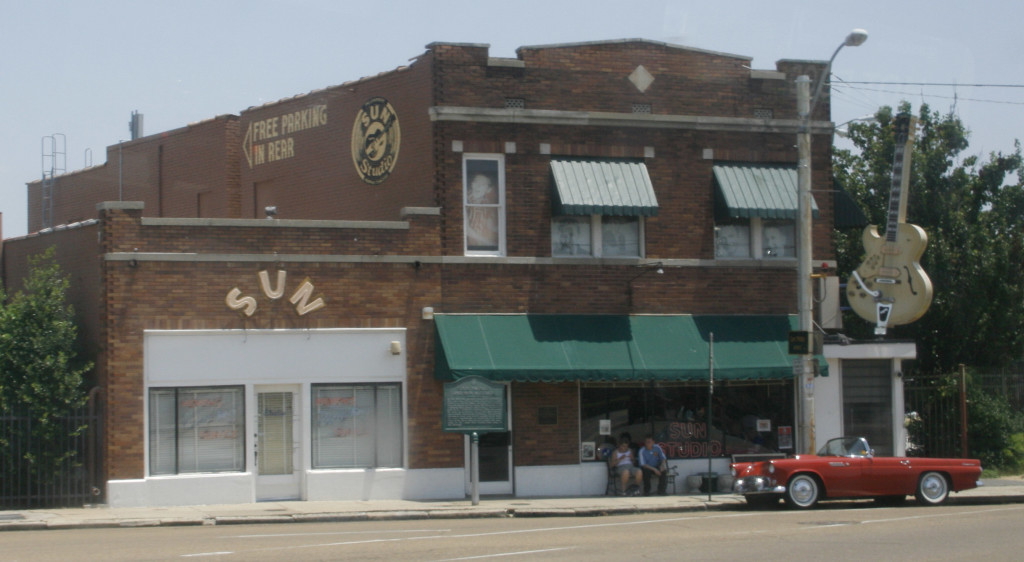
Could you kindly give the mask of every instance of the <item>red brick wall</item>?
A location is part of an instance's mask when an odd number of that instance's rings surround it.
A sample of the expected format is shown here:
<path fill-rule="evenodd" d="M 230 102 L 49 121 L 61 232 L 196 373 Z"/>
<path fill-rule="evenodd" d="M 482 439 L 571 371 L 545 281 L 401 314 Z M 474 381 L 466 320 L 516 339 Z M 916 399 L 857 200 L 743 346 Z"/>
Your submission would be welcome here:
<path fill-rule="evenodd" d="M 428 54 L 435 62 L 439 82 L 438 105 L 502 108 L 505 98 L 524 98 L 527 109 L 546 109 L 630 113 L 633 103 L 650 103 L 653 114 L 697 115 L 752 118 L 754 109 L 772 109 L 775 118 L 794 119 L 796 115 L 794 79 L 800 74 L 809 73 L 813 79 L 822 67 L 821 63 L 781 61 L 777 68 L 788 75 L 785 80 L 751 79 L 750 57 L 674 47 L 647 41 L 638 41 L 537 48 L 521 47 L 517 57 L 525 64 L 525 68 L 487 67 L 488 49 L 482 46 L 436 44 Z M 655 78 L 648 89 L 641 93 L 627 78 L 640 64 Z M 828 116 L 826 97 L 820 103 L 821 115 Z"/>
<path fill-rule="evenodd" d="M 579 462 L 580 456 L 579 429 L 579 399 L 578 388 L 575 383 L 548 384 L 544 383 L 514 383 L 511 388 L 513 410 L 513 451 L 516 466 L 533 466 L 574 464 Z M 538 423 L 540 407 L 554 407 L 557 414 L 557 423 L 552 425 Z"/>
<path fill-rule="evenodd" d="M 430 67 L 429 62 L 417 61 L 409 67 L 389 72 L 372 78 L 344 84 L 242 112 L 240 119 L 240 136 L 244 139 L 251 128 L 268 121 L 277 128 L 270 138 L 257 137 L 264 143 L 281 142 L 290 143 L 291 152 L 284 159 L 251 163 L 244 155 L 241 159 L 241 205 L 243 217 L 264 217 L 264 206 L 277 205 L 279 218 L 387 220 L 397 219 L 401 208 L 407 206 L 434 207 L 431 125 L 428 110 L 431 104 Z M 395 110 L 401 133 L 397 161 L 391 174 L 379 185 L 366 184 L 358 175 L 351 152 L 353 125 L 359 111 L 366 102 L 375 97 L 384 97 Z M 318 106 L 326 106 L 325 124 L 285 134 L 283 122 L 286 116 Z"/>
<path fill-rule="evenodd" d="M 69 282 L 67 301 L 73 308 L 83 351 L 92 359 L 102 347 L 102 340 L 100 336 L 102 303 L 100 272 L 101 257 L 96 244 L 99 228 L 98 223 L 93 223 L 41 234 L 30 235 L 5 241 L 2 254 L 4 275 L 3 284 L 9 296 L 23 289 L 23 282 L 29 273 L 29 259 L 52 247 L 56 249 L 55 259 Z"/>
<path fill-rule="evenodd" d="M 237 153 L 237 116 L 222 116 L 185 127 L 108 147 L 105 163 L 55 178 L 53 192 L 52 225 L 60 225 L 95 218 L 97 204 L 104 201 L 140 201 L 145 202 L 148 216 L 199 217 L 199 194 L 206 194 L 206 216 L 229 217 L 237 215 L 238 164 L 230 156 Z M 37 181 L 28 184 L 28 233 L 42 229 L 42 184 Z"/>

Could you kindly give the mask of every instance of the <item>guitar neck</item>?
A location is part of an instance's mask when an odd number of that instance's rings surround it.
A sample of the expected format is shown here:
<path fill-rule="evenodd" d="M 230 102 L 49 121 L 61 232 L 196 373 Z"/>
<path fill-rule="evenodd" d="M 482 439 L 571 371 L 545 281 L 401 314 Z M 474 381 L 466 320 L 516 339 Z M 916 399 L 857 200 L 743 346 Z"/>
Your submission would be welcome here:
<path fill-rule="evenodd" d="M 892 175 L 886 234 L 887 243 L 895 243 L 898 231 L 898 224 L 906 222 L 906 215 L 907 197 L 915 126 L 917 120 L 906 114 L 901 114 L 897 116 L 896 126 L 897 132 Z"/>

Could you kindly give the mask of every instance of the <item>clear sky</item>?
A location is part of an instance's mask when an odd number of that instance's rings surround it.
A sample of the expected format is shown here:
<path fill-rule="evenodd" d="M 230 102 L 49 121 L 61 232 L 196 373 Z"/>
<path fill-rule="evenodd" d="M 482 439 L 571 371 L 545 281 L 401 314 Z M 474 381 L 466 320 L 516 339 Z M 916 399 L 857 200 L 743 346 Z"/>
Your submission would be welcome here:
<path fill-rule="evenodd" d="M 866 44 L 841 51 L 832 70 L 838 80 L 864 82 L 943 83 L 957 86 L 837 84 L 833 104 L 833 122 L 842 123 L 903 100 L 958 114 L 972 131 L 970 153 L 1012 152 L 1015 139 L 1024 137 L 1024 88 L 980 87 L 975 84 L 1024 85 L 1024 42 L 1020 35 L 1024 4 L 1018 0 L 867 0 L 836 2 L 829 0 L 434 0 L 381 0 L 366 2 L 343 0 L 188 0 L 168 1 L 87 0 L 0 0 L 0 82 L 3 98 L 0 143 L 0 201 L 4 238 L 26 234 L 26 183 L 42 177 L 42 138 L 59 132 L 66 140 L 68 172 L 93 164 L 104 164 L 107 147 L 130 138 L 128 124 L 132 110 L 142 112 L 147 135 L 382 72 L 404 65 L 434 41 L 490 44 L 492 56 L 513 57 L 519 46 L 633 38 L 641 38 L 752 57 L 754 69 L 773 69 L 778 59 L 827 60 L 852 28 L 865 28 L 870 34 Z"/>

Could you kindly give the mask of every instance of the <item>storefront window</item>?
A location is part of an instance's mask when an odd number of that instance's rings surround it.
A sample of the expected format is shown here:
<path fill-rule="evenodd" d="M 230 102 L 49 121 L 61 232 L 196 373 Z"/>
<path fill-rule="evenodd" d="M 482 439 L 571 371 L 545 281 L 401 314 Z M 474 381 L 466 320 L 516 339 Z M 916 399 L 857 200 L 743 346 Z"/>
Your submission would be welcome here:
<path fill-rule="evenodd" d="M 402 467 L 402 430 L 401 389 L 399 384 L 380 385 L 314 385 L 312 401 L 313 468 L 355 468 Z"/>
<path fill-rule="evenodd" d="M 244 471 L 244 396 L 242 387 L 194 387 L 190 388 L 150 388 L 149 431 L 150 471 L 153 475 L 210 472 Z"/>
<path fill-rule="evenodd" d="M 793 447 L 790 437 L 794 422 L 792 381 L 772 381 L 755 384 L 716 384 L 712 406 L 712 419 L 709 433 L 707 416 L 708 398 L 707 386 L 588 386 L 581 389 L 582 425 L 581 430 L 583 449 L 588 450 L 593 442 L 596 460 L 603 460 L 602 449 L 612 446 L 621 434 L 627 433 L 637 445 L 650 433 L 670 458 L 704 458 L 729 456 L 736 454 L 787 451 Z"/>

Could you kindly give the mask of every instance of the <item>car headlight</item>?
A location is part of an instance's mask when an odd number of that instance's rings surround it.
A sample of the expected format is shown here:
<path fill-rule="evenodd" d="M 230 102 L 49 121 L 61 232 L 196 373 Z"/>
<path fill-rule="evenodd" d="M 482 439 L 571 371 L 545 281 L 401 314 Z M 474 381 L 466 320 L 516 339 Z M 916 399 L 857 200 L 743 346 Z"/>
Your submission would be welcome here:
<path fill-rule="evenodd" d="M 738 473 L 735 467 L 731 467 L 730 470 L 731 475 L 734 477 L 736 477 Z"/>

